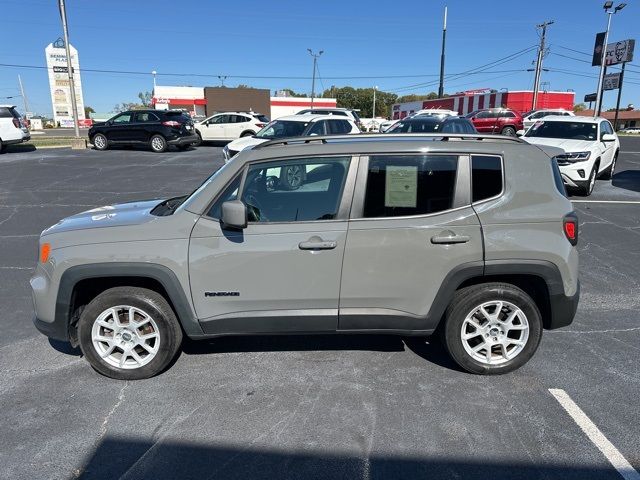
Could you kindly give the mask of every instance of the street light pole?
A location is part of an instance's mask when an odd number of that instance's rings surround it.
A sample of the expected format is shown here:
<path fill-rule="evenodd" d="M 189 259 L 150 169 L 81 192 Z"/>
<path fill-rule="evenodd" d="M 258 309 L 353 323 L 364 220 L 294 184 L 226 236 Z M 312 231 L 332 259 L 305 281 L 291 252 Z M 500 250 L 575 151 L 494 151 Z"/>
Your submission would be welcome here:
<path fill-rule="evenodd" d="M 611 22 L 612 15 L 616 14 L 626 6 L 626 3 L 621 3 L 615 7 L 614 11 L 610 11 L 613 5 L 613 1 L 606 1 L 603 7 L 608 17 L 607 24 L 602 51 L 601 53 L 600 70 L 596 95 L 596 100 L 595 105 L 596 111 L 594 112 L 595 116 L 599 116 L 601 112 L 603 95 L 603 85 L 606 66 L 606 54 L 608 38 Z"/>
<path fill-rule="evenodd" d="M 373 103 L 372 114 L 372 118 L 375 124 L 376 112 L 376 94 L 377 86 L 374 86 L 373 89 Z"/>
<path fill-rule="evenodd" d="M 316 54 L 315 55 L 311 49 L 307 49 L 309 53 L 313 58 L 313 70 L 312 81 L 311 104 L 311 110 L 313 110 L 314 99 L 315 95 L 315 76 L 316 72 L 317 60 L 323 53 L 323 50 L 321 50 Z"/>
<path fill-rule="evenodd" d="M 74 79 L 74 75 L 71 56 L 67 23 L 66 10 L 64 0 L 58 0 L 58 4 L 62 23 L 64 40 L 67 60 L 67 66 L 71 100 L 75 134 L 76 139 L 80 138 L 80 135 L 78 121 L 78 115 L 76 95 Z"/>

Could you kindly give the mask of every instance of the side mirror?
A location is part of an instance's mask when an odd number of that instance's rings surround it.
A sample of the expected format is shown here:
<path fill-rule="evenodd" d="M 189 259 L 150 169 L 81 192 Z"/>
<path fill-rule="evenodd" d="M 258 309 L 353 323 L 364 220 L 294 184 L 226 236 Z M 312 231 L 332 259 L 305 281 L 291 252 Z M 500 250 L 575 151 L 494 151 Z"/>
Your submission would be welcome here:
<path fill-rule="evenodd" d="M 525 130 L 523 129 L 521 129 L 517 131 L 516 134 L 519 137 L 523 136 L 525 134 Z"/>
<path fill-rule="evenodd" d="M 614 134 L 604 133 L 606 134 L 602 134 L 601 139 L 602 142 L 612 142 L 616 140 L 616 136 Z"/>
<path fill-rule="evenodd" d="M 233 200 L 222 203 L 222 222 L 224 227 L 241 230 L 246 228 L 248 222 L 247 207 L 241 200 Z"/>

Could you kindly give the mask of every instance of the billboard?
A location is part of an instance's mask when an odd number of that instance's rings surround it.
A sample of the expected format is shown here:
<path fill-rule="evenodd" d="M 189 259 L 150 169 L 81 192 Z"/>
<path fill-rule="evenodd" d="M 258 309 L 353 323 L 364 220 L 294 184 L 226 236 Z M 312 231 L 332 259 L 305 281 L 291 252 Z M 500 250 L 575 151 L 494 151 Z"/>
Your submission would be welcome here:
<path fill-rule="evenodd" d="M 73 127 L 73 118 L 68 70 L 65 46 L 63 39 L 59 39 L 45 47 L 45 52 L 53 111 L 54 122 L 60 124 L 60 126 L 69 126 Z M 70 45 L 71 60 L 78 112 L 79 124 L 85 119 L 83 98 L 78 55 L 77 51 L 74 47 Z"/>
<path fill-rule="evenodd" d="M 633 53 L 636 40 L 630 39 L 609 44 L 607 44 L 606 52 L 605 63 L 608 66 L 619 64 L 625 62 L 633 62 Z"/>

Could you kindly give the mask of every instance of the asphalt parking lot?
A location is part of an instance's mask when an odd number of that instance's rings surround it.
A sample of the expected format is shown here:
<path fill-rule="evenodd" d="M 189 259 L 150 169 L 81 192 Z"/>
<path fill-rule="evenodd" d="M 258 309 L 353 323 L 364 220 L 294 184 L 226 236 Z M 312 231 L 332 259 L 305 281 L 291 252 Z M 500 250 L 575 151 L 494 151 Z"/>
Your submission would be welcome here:
<path fill-rule="evenodd" d="M 225 338 L 188 344 L 172 368 L 158 377 L 138 382 L 120 382 L 99 376 L 70 346 L 49 341 L 33 328 L 29 278 L 36 260 L 38 233 L 64 216 L 101 205 L 140 199 L 166 197 L 188 192 L 222 164 L 221 147 L 204 146 L 184 152 L 170 151 L 160 154 L 128 149 L 106 151 L 57 149 L 26 152 L 11 150 L 0 158 L 0 462 L 0 479 L 109 479 L 319 478 L 540 479 L 622 479 L 605 455 L 610 449 L 600 450 L 552 394 L 549 389 L 563 389 L 635 471 L 640 469 L 640 138 L 624 138 L 614 181 L 599 181 L 591 198 L 573 197 L 580 220 L 580 241 L 582 296 L 575 322 L 566 329 L 545 332 L 538 352 L 528 364 L 514 373 L 497 377 L 474 376 L 458 370 L 437 342 L 382 336 L 330 336 Z"/>

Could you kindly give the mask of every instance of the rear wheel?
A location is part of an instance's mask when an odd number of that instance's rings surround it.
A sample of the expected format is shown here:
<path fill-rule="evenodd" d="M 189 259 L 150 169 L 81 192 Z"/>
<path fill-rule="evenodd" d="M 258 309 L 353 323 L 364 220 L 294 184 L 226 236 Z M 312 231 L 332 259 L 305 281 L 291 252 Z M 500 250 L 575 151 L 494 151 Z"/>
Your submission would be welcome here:
<path fill-rule="evenodd" d="M 108 149 L 108 142 L 107 137 L 103 134 L 99 133 L 95 135 L 94 136 L 92 142 L 96 150 L 104 151 L 104 150 Z"/>
<path fill-rule="evenodd" d="M 143 288 L 129 287 L 117 287 L 105 291 L 92 300 L 82 312 L 78 324 L 78 338 L 83 353 L 94 369 L 105 376 L 122 380 L 132 380 L 152 377 L 164 370 L 175 356 L 182 342 L 182 330 L 173 311 L 167 301 L 157 292 Z"/>
<path fill-rule="evenodd" d="M 516 131 L 514 127 L 509 126 L 502 128 L 501 134 L 504 135 L 510 136 L 514 136 L 516 135 Z"/>
<path fill-rule="evenodd" d="M 529 295 L 515 285 L 500 283 L 488 283 L 464 288 L 457 292 L 447 310 L 445 324 L 443 331 L 446 348 L 455 362 L 468 372 L 479 374 L 500 374 L 512 371 L 522 366 L 532 357 L 538 346 L 542 335 L 542 321 L 540 313 L 535 303 Z"/>
<path fill-rule="evenodd" d="M 167 148 L 167 143 L 164 137 L 161 135 L 156 134 L 151 137 L 150 142 L 150 146 L 153 151 L 157 153 L 159 153 L 164 152 Z"/>
<path fill-rule="evenodd" d="M 201 145 L 203 140 L 202 139 L 201 133 L 198 131 L 196 131 L 196 133 L 198 137 L 198 139 L 196 143 L 194 143 L 194 146 L 199 146 Z"/>
<path fill-rule="evenodd" d="M 0 140 L 0 153 L 4 153 L 6 151 L 7 145 L 3 143 L 1 139 Z"/>
<path fill-rule="evenodd" d="M 246 131 L 241 134 L 241 138 L 242 137 L 252 136 L 255 135 L 255 132 L 250 131 Z"/>

